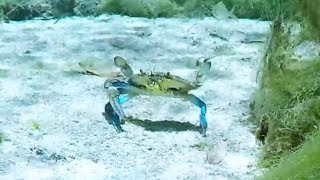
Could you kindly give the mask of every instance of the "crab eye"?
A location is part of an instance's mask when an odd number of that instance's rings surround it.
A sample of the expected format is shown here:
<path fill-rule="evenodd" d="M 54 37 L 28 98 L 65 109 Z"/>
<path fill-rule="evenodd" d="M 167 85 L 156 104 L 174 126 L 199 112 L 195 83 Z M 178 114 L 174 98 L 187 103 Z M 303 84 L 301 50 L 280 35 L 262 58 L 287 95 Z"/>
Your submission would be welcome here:
<path fill-rule="evenodd" d="M 167 72 L 164 76 L 165 78 L 170 79 L 171 79 L 171 75 L 170 72 Z"/>
<path fill-rule="evenodd" d="M 149 83 L 150 86 L 154 86 L 156 84 L 155 81 L 151 81 L 153 82 Z"/>

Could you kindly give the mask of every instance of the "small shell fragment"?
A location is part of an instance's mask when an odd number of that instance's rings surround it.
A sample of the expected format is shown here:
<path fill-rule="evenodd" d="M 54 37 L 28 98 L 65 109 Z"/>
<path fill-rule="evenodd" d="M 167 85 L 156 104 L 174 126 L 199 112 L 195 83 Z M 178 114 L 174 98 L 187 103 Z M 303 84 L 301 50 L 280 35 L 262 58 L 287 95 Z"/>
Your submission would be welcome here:
<path fill-rule="evenodd" d="M 217 144 L 217 145 L 210 150 L 208 150 L 206 154 L 206 158 L 209 164 L 217 164 L 223 161 L 223 158 L 226 156 L 227 152 L 227 143 L 226 141 L 222 141 L 218 143 Z"/>

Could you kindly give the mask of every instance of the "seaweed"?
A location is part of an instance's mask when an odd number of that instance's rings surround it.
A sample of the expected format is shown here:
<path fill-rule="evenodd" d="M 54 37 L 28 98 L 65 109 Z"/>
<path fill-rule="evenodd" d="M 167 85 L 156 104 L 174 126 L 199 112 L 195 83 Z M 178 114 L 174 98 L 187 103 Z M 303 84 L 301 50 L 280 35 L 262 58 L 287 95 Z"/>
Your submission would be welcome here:
<path fill-rule="evenodd" d="M 97 11 L 100 13 L 118 14 L 136 17 L 146 17 L 150 18 L 161 17 L 172 17 L 178 14 L 179 9 L 176 3 L 170 0 L 104 0 L 101 4 Z"/>
<path fill-rule="evenodd" d="M 272 5 L 273 1 L 257 0 L 159 0 L 155 1 L 149 0 L 103 0 L 98 9 L 98 14 L 106 13 L 111 14 L 118 14 L 136 17 L 145 17 L 149 18 L 166 17 L 191 17 L 200 18 L 204 17 L 213 16 L 212 10 L 215 5 L 221 2 L 223 2 L 229 10 L 233 9 L 233 13 L 239 18 L 248 18 L 268 20 L 274 17 L 274 13 L 270 15 L 271 9 L 273 9 Z M 269 11 L 266 11 L 266 7 L 268 7 Z"/>
<path fill-rule="evenodd" d="M 284 157 L 282 162 L 276 167 L 271 168 L 269 171 L 264 174 L 265 175 L 257 179 L 265 180 L 286 179 L 290 180 L 301 179 L 313 179 L 315 180 L 320 178 L 320 131 L 316 132 L 318 133 L 313 134 L 312 138 L 304 143 L 301 148 L 287 157 Z"/>
<path fill-rule="evenodd" d="M 34 131 L 41 131 L 41 129 L 42 129 L 40 124 L 35 120 L 32 120 L 31 129 Z"/>
<path fill-rule="evenodd" d="M 262 62 L 259 74 L 259 87 L 255 94 L 252 106 L 251 116 L 249 120 L 258 127 L 257 138 L 263 142 L 261 157 L 259 164 L 263 167 L 274 167 L 270 171 L 271 174 L 277 174 L 275 167 L 291 169 L 295 167 L 283 167 L 286 162 L 285 157 L 289 156 L 292 159 L 297 159 L 304 162 L 304 155 L 299 155 L 295 151 L 304 152 L 300 148 L 305 146 L 311 149 L 318 148 L 311 145 L 304 145 L 308 140 L 313 138 L 314 133 L 320 128 L 320 55 L 307 61 L 294 56 L 295 49 L 302 41 L 311 40 L 319 44 L 319 33 L 313 30 L 319 28 L 318 20 L 319 18 L 319 13 L 309 9 L 310 3 L 319 8 L 319 1 L 306 0 L 300 5 L 301 1 L 280 1 L 280 7 L 277 18 L 272 21 L 270 37 Z M 292 31 L 296 29 L 296 24 L 300 25 L 299 34 L 295 35 Z M 305 172 L 311 172 L 309 166 L 301 166 Z M 307 178 L 314 175 L 306 173 L 304 177 Z M 281 179 L 290 179 L 289 176 Z M 320 163 L 318 160 L 312 163 Z"/>

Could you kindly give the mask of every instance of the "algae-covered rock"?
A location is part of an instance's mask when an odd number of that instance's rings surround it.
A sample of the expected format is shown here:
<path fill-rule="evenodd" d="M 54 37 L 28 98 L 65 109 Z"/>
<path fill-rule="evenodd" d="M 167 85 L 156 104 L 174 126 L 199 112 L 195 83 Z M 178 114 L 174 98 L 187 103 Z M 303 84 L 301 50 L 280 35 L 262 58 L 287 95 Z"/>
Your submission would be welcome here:
<path fill-rule="evenodd" d="M 61 18 L 74 15 L 81 16 L 91 16 L 96 15 L 96 11 L 99 4 L 102 0 L 49 0 L 51 1 L 45 0 L 34 0 L 12 1 L 5 1 L 0 1 L 0 20 L 3 19 L 8 21 L 11 20 L 16 21 L 27 20 L 36 18 L 45 19 L 57 18 Z"/>
<path fill-rule="evenodd" d="M 318 57 L 320 57 L 320 43 L 319 43 L 315 41 L 303 41 L 302 43 L 298 45 L 295 49 L 294 55 L 297 59 L 302 60 L 311 61 L 317 58 Z"/>

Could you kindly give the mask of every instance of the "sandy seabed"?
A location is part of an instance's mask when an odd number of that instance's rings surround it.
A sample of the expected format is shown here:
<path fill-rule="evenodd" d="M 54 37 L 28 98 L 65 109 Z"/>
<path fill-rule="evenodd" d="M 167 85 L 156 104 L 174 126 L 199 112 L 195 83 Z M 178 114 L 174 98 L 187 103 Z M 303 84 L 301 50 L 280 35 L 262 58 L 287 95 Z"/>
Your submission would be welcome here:
<path fill-rule="evenodd" d="M 197 19 L 151 19 L 116 16 L 101 16 L 93 18 L 82 18 L 76 17 L 66 18 L 56 22 L 52 20 L 44 21 L 36 20 L 0 24 L 0 130 L 5 136 L 5 140 L 0 146 L 0 179 L 129 179 L 209 179 L 254 179 L 258 149 L 258 145 L 246 122 L 248 116 L 250 100 L 256 87 L 256 78 L 266 39 L 269 23 L 252 20 L 218 20 L 213 18 Z M 202 57 L 211 57 L 212 67 L 202 87 L 191 92 L 207 103 L 208 137 L 203 138 L 199 132 L 194 130 L 150 131 L 140 126 L 127 122 L 123 127 L 127 132 L 118 134 L 102 115 L 107 98 L 103 88 L 104 79 L 70 72 L 81 69 L 76 65 L 81 59 L 98 58 L 110 65 L 106 71 L 120 71 L 112 65 L 114 56 L 121 56 L 127 59 L 135 72 L 141 69 L 145 71 L 168 71 L 192 81 L 195 77 L 195 61 Z M 140 120 L 182 122 L 198 126 L 200 109 L 188 102 L 179 99 L 160 97 L 140 96 L 129 101 L 123 106 L 126 114 Z M 210 164 L 205 157 L 209 151 L 216 161 Z M 195 146 L 200 144 L 207 144 L 203 151 Z"/>

